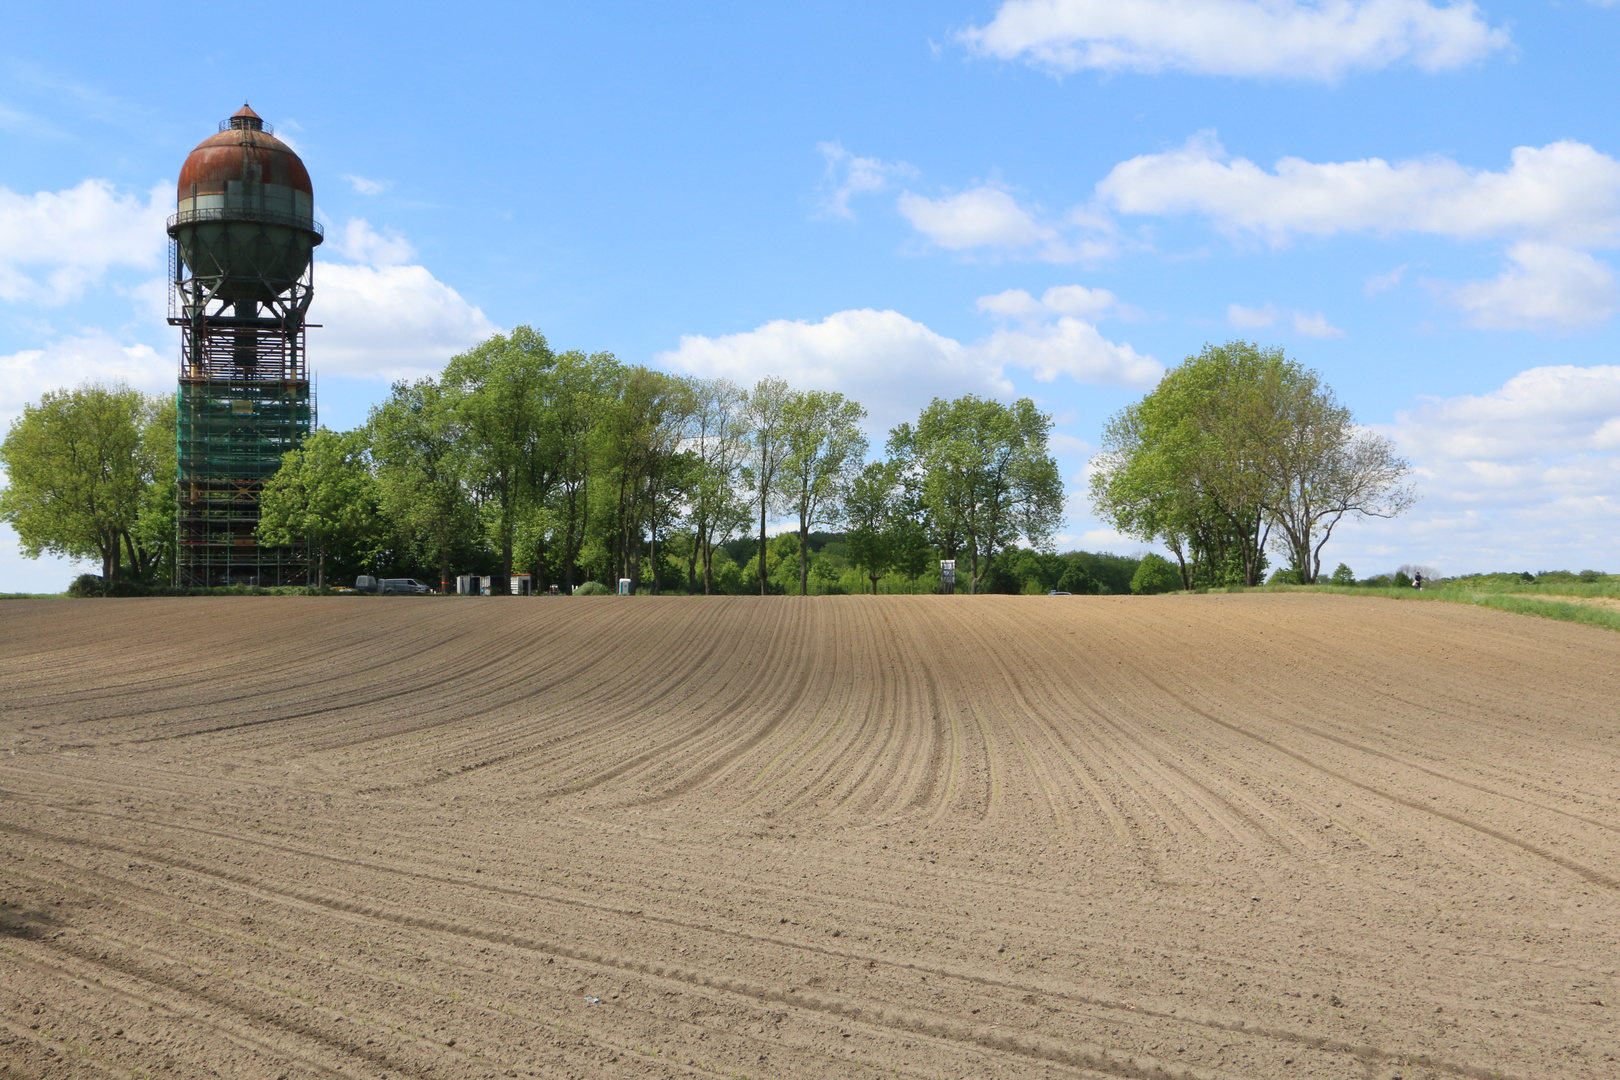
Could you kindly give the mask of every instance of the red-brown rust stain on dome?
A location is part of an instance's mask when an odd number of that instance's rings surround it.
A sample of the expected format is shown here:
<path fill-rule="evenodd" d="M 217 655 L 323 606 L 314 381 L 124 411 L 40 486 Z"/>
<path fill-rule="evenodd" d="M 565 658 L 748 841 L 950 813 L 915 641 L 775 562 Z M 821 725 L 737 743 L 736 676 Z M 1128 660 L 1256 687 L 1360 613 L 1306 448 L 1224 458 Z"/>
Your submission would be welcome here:
<path fill-rule="evenodd" d="M 181 170 L 177 187 L 177 196 L 182 199 L 198 194 L 224 193 L 227 181 L 246 180 L 250 162 L 257 162 L 260 174 L 256 179 L 268 183 L 284 185 L 314 195 L 307 170 L 298 155 L 278 139 L 264 131 L 243 127 L 220 132 L 206 139 L 191 152 Z M 234 116 L 258 118 L 245 104 Z"/>

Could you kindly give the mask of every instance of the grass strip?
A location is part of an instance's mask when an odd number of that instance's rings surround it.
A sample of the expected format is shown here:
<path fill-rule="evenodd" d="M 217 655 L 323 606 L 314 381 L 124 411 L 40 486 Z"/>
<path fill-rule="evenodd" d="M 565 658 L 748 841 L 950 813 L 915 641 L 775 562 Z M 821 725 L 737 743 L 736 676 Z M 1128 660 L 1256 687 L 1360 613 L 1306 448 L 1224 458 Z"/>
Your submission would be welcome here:
<path fill-rule="evenodd" d="M 1486 607 L 1511 613 L 1582 624 L 1620 632 L 1620 609 L 1548 598 L 1506 594 L 1495 590 L 1437 587 L 1420 590 L 1409 588 L 1375 588 L 1327 585 L 1284 585 L 1278 584 L 1246 589 L 1234 588 L 1226 591 L 1267 592 L 1309 592 L 1351 596 L 1370 596 L 1396 600 L 1462 603 Z M 1547 596 L 1604 597 L 1613 596 L 1612 586 L 1563 585 L 1549 587 L 1561 590 L 1555 594 L 1549 590 Z"/>

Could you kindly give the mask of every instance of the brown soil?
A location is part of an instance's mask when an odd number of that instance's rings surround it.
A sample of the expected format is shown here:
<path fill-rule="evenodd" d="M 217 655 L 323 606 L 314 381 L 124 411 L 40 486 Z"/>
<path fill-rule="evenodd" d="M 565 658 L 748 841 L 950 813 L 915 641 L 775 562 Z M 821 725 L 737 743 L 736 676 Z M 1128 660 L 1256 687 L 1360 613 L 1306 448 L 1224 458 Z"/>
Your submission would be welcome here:
<path fill-rule="evenodd" d="M 1616 1076 L 1620 1071 L 1620 634 L 1463 606 L 1315 595 L 1255 594 L 1157 598 L 261 599 L 4 602 L 0 628 L 0 1077 L 1303 1077 Z"/>

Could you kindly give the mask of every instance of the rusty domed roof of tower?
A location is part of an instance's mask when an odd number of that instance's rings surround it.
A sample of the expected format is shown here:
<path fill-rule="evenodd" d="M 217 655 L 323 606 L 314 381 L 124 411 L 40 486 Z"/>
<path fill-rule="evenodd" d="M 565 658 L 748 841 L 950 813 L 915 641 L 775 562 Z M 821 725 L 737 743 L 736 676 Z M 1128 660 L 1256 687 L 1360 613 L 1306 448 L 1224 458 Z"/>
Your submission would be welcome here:
<path fill-rule="evenodd" d="M 299 156 L 265 128 L 262 119 L 245 103 L 228 121 L 228 127 L 203 141 L 190 153 L 180 172 L 177 194 L 182 200 L 196 194 L 223 193 L 227 182 L 248 179 L 290 187 L 312 195 L 312 185 L 307 171 Z"/>

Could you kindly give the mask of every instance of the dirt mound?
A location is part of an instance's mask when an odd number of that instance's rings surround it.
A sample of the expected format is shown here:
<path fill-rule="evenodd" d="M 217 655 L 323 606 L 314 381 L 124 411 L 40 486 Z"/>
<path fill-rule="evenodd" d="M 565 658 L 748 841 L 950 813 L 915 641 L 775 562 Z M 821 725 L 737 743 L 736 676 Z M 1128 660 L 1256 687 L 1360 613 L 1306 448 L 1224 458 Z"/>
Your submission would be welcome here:
<path fill-rule="evenodd" d="M 1323 596 L 1250 594 L 1144 598 L 226 599 L 5 602 L 0 616 L 0 1075 L 11 1077 L 982 1076 L 1614 1076 L 1620 907 L 1620 635 L 1470 607 Z"/>

